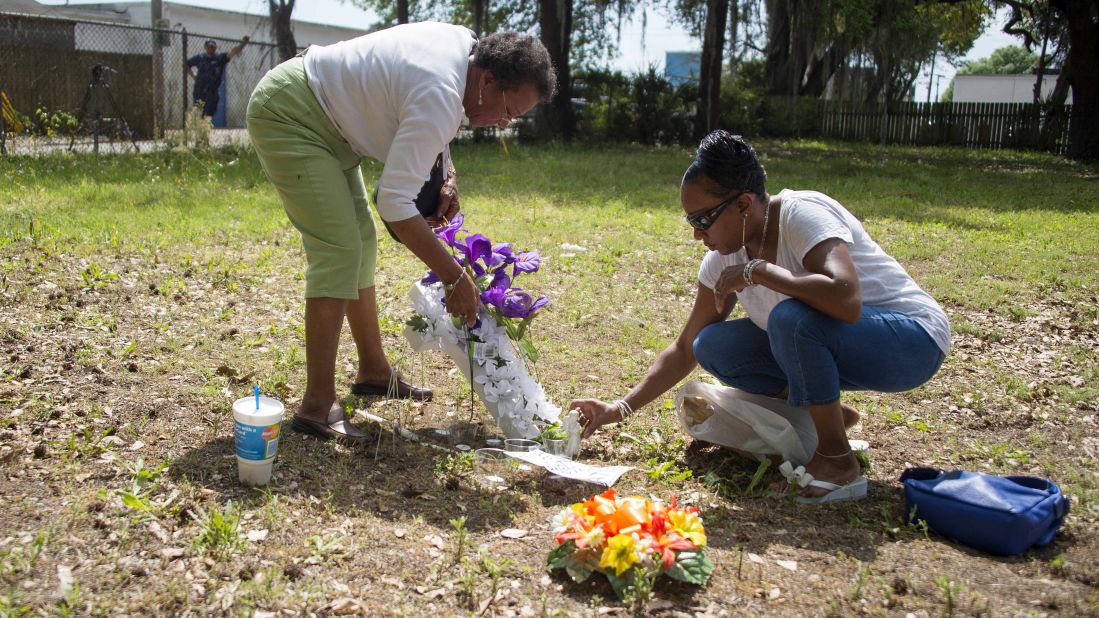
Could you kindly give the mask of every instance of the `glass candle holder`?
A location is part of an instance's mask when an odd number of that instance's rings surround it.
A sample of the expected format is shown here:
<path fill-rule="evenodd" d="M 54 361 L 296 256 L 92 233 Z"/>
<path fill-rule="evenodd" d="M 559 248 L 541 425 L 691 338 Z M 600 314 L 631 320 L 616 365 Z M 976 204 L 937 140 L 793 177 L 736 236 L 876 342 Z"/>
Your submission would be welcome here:
<path fill-rule="evenodd" d="M 542 438 L 542 444 L 543 450 L 548 454 L 564 457 L 568 457 L 568 438 L 558 439 Z"/>
<path fill-rule="evenodd" d="M 496 448 L 481 448 L 474 451 L 474 464 L 478 480 L 483 485 L 489 487 L 503 486 L 506 482 L 506 476 L 510 469 L 509 463 L 511 458 L 507 456 L 503 450 Z"/>
<path fill-rule="evenodd" d="M 532 440 L 522 439 L 506 439 L 504 445 L 506 451 L 517 452 L 529 452 L 541 449 L 541 443 Z"/>
<path fill-rule="evenodd" d="M 451 445 L 465 444 L 467 445 L 472 444 L 475 440 L 479 431 L 479 426 L 475 424 L 466 422 L 455 422 L 448 427 L 448 440 Z"/>

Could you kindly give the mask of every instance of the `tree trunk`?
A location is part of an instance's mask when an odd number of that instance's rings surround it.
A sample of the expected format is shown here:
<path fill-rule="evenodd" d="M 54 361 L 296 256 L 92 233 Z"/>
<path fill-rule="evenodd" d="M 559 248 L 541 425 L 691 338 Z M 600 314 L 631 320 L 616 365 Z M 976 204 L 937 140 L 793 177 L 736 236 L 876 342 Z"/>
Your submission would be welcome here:
<path fill-rule="evenodd" d="M 275 40 L 279 56 L 281 61 L 289 60 L 297 55 L 297 46 L 292 29 L 291 17 L 296 0 L 268 0 L 272 34 Z"/>
<path fill-rule="evenodd" d="M 573 14 L 573 0 L 539 0 L 539 20 L 541 41 L 548 51 L 556 71 L 558 89 L 556 95 L 550 104 L 541 106 L 540 111 L 543 122 L 539 122 L 540 132 L 544 137 L 557 136 L 570 139 L 575 131 L 575 121 L 572 110 L 571 97 L 571 73 L 569 63 Z"/>
<path fill-rule="evenodd" d="M 1055 0 L 1052 5 L 1063 13 L 1067 24 L 1069 47 L 1066 64 L 1073 95 L 1073 103 L 1070 118 L 1069 141 L 1069 156 L 1074 158 L 1099 159 L 1099 24 L 1095 20 L 1094 0 Z"/>
<path fill-rule="evenodd" d="M 739 40 L 739 23 L 741 18 L 740 5 L 740 0 L 729 0 L 729 7 L 728 29 L 729 35 L 729 60 L 728 67 L 731 74 L 735 72 L 738 59 L 737 47 Z"/>
<path fill-rule="evenodd" d="M 485 17 L 487 13 L 488 6 L 488 0 L 471 0 L 473 16 L 473 30 L 478 37 L 484 36 L 485 31 Z"/>
<path fill-rule="evenodd" d="M 726 26 L 730 0 L 706 0 L 707 10 L 702 49 L 700 73 L 698 109 L 695 126 L 695 137 L 699 139 L 717 127 L 720 115 L 720 89 Z"/>
<path fill-rule="evenodd" d="M 397 0 L 397 20 L 398 24 L 405 24 L 409 23 L 409 0 Z"/>
<path fill-rule="evenodd" d="M 1047 50 L 1050 37 L 1050 12 L 1048 6 L 1043 13 L 1042 24 L 1042 45 L 1037 67 L 1037 72 L 1036 79 L 1033 91 L 1033 101 L 1036 106 L 1042 103 L 1042 88 L 1047 59 Z"/>
<path fill-rule="evenodd" d="M 829 45 L 826 51 L 811 59 L 809 64 L 804 73 L 804 85 L 801 89 L 801 94 L 817 98 L 823 96 L 830 80 L 840 71 L 846 62 L 849 54 L 849 47 L 846 41 L 837 40 Z"/>
<path fill-rule="evenodd" d="M 766 0 L 768 30 L 764 70 L 768 93 L 774 95 L 793 95 L 795 86 L 791 69 L 792 65 L 791 48 L 791 11 L 790 0 Z"/>

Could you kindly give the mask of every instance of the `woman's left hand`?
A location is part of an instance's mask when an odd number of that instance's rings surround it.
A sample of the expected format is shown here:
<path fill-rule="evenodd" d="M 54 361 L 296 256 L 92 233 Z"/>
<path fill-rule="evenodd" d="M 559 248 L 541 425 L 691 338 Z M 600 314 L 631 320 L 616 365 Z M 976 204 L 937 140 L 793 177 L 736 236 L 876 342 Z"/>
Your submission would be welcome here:
<path fill-rule="evenodd" d="M 439 205 L 435 215 L 426 219 L 430 226 L 434 228 L 454 218 L 460 210 L 457 182 L 455 174 L 451 174 L 440 188 Z"/>
<path fill-rule="evenodd" d="M 580 423 L 583 429 L 582 438 L 585 439 L 589 437 L 600 427 L 607 424 L 619 422 L 622 418 L 616 405 L 595 399 L 584 399 L 571 402 L 568 409 L 575 409 L 580 411 Z"/>

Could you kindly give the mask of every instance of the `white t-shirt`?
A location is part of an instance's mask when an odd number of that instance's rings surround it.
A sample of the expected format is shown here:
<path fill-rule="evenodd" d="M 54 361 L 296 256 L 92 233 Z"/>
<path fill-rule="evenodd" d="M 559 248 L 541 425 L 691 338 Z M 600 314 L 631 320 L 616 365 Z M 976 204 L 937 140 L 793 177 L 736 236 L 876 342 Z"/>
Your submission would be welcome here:
<path fill-rule="evenodd" d="M 885 308 L 911 317 L 927 332 L 945 354 L 950 349 L 950 326 L 945 312 L 933 298 L 921 289 L 897 261 L 882 250 L 853 215 L 835 200 L 819 192 L 784 190 L 777 195 L 781 203 L 778 219 L 777 263 L 795 275 L 809 274 L 803 263 L 805 255 L 818 244 L 830 238 L 838 238 L 846 243 L 857 272 L 863 304 Z M 765 331 L 771 310 L 788 297 L 762 285 L 755 285 L 742 290 L 736 297 L 754 323 Z M 708 252 L 702 262 L 699 273 L 700 284 L 712 289 L 725 268 L 748 261 L 744 248 L 734 253 L 722 256 L 717 250 Z"/>
<path fill-rule="evenodd" d="M 422 22 L 397 26 L 328 46 L 309 48 L 303 63 L 310 87 L 333 124 L 357 154 L 384 162 L 384 168 L 379 183 L 377 208 L 382 218 L 388 221 L 403 220 L 418 215 L 413 201 L 428 178 L 436 158 L 456 135 L 464 113 L 462 99 L 465 89 L 470 54 L 476 38 L 468 28 L 441 23 Z M 449 166 L 448 150 L 443 162 Z"/>

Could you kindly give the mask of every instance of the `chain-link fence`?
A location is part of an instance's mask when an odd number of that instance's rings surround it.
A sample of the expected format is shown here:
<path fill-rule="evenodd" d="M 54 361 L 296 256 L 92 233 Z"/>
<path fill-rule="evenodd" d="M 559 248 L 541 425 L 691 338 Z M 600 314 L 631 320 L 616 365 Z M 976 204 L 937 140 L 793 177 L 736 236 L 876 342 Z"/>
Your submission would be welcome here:
<path fill-rule="evenodd" d="M 92 132 L 113 138 L 125 138 L 148 139 L 162 138 L 165 130 L 182 128 L 186 111 L 202 93 L 195 93 L 195 81 L 188 73 L 187 60 L 204 53 L 204 41 L 215 40 L 218 53 L 228 52 L 242 42 L 178 30 L 156 30 L 151 28 L 0 12 L 0 91 L 3 95 L 3 129 L 10 133 L 86 139 Z M 215 127 L 244 128 L 248 99 L 257 81 L 280 61 L 272 44 L 250 42 L 225 66 L 214 123 Z"/>

